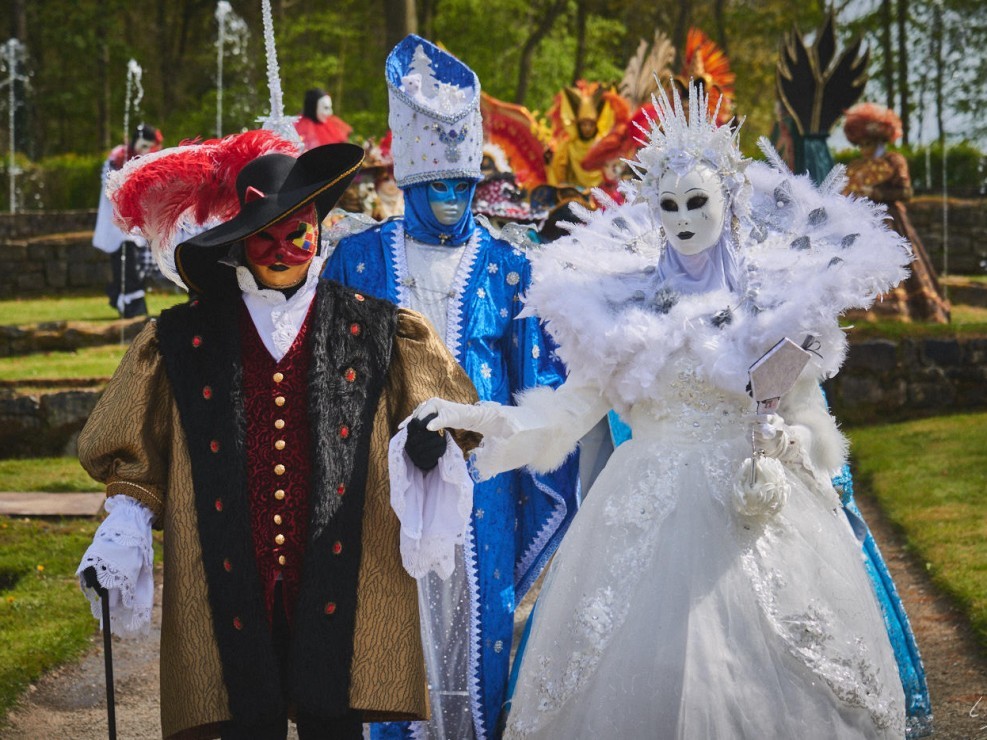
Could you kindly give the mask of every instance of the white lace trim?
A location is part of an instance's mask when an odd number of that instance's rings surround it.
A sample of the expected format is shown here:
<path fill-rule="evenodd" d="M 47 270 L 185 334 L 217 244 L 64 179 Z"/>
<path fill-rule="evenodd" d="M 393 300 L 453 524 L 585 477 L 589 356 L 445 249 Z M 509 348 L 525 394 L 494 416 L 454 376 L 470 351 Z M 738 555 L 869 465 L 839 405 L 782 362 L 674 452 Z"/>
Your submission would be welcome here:
<path fill-rule="evenodd" d="M 424 473 L 413 464 L 404 451 L 408 430 L 402 427 L 391 441 L 389 448 L 389 467 L 391 490 L 391 505 L 401 523 L 400 548 L 403 565 L 412 577 L 421 578 L 433 570 L 442 580 L 451 576 L 455 563 L 455 546 L 463 545 L 471 513 L 473 497 L 473 486 L 461 451 L 453 439 L 449 437 L 446 451 L 432 470 Z"/>
<path fill-rule="evenodd" d="M 447 325 L 445 343 L 451 354 L 459 360 L 462 337 L 463 310 L 465 299 L 465 290 L 472 274 L 479 250 L 479 238 L 478 233 L 475 229 L 466 245 L 449 291 L 456 295 L 447 301 Z M 393 232 L 390 245 L 392 256 L 398 306 L 406 307 L 410 306 L 409 286 L 410 272 L 407 259 L 407 246 L 402 223 L 399 219 Z"/>
<path fill-rule="evenodd" d="M 392 234 L 390 246 L 392 253 L 393 266 L 396 289 L 397 305 L 404 307 L 408 307 L 410 299 L 408 281 L 410 271 L 408 265 L 402 220 L 397 220 Z"/>
<path fill-rule="evenodd" d="M 479 578 L 478 573 L 479 569 L 474 530 L 471 523 L 467 528 L 464 550 L 464 558 L 470 594 L 469 606 L 470 610 L 469 669 L 469 689 L 476 740 L 485 740 L 487 736 L 480 699 L 480 655 L 481 651 Z"/>
<path fill-rule="evenodd" d="M 911 258 L 901 238 L 887 229 L 881 212 L 863 201 L 845 198 L 834 192 L 818 190 L 804 177 L 778 172 L 756 162 L 746 170 L 754 186 L 753 215 L 738 225 L 736 248 L 745 287 L 744 293 L 673 294 L 658 283 L 656 267 L 665 244 L 647 203 L 633 203 L 591 213 L 589 221 L 547 249 L 530 251 L 532 278 L 523 315 L 536 315 L 546 322 L 570 371 L 606 390 L 615 408 L 623 414 L 636 402 L 657 397 L 663 389 L 653 381 L 668 358 L 687 348 L 697 355 L 699 374 L 720 388 L 743 394 L 750 364 L 785 335 L 800 344 L 811 334 L 815 353 L 806 374 L 820 380 L 837 373 L 846 353 L 846 341 L 837 317 L 848 308 L 869 306 L 876 296 L 902 280 Z"/>
<path fill-rule="evenodd" d="M 782 613 L 777 602 L 776 591 L 785 587 L 784 577 L 777 571 L 764 569 L 758 561 L 755 551 L 749 550 L 742 554 L 742 566 L 750 578 L 759 604 L 773 630 L 777 633 L 792 656 L 800 661 L 822 679 L 843 703 L 866 710 L 876 726 L 881 729 L 893 729 L 903 735 L 905 713 L 894 699 L 889 700 L 865 639 L 855 638 L 851 647 L 842 654 L 833 646 L 835 614 L 825 605 L 813 600 L 808 603 L 803 611 L 796 613 Z M 899 680 L 896 675 L 889 678 L 894 681 Z"/>
<path fill-rule="evenodd" d="M 548 560 L 552 553 L 546 549 L 548 542 L 558 530 L 567 513 L 567 508 L 563 497 L 546 484 L 540 481 L 537 475 L 522 471 L 522 475 L 531 475 L 536 488 L 551 499 L 554 505 L 552 514 L 544 524 L 520 559 L 518 564 L 515 568 L 515 583 L 518 590 L 518 600 L 524 595 L 541 572 L 544 562 Z M 532 567 L 536 560 L 540 560 L 538 567 Z M 528 578 L 521 580 L 524 573 L 528 573 Z"/>
<path fill-rule="evenodd" d="M 452 289 L 456 294 L 456 298 L 449 301 L 447 320 L 446 345 L 454 357 L 460 359 L 462 336 L 463 308 L 465 300 L 465 291 L 473 270 L 474 265 L 478 255 L 479 239 L 475 229 L 468 242 L 452 284 Z"/>
<path fill-rule="evenodd" d="M 89 567 L 95 568 L 100 585 L 108 591 L 112 634 L 122 636 L 145 635 L 149 632 L 154 589 L 151 529 L 152 512 L 134 499 L 123 495 L 117 495 L 107 499 L 104 505 L 108 515 L 98 529 L 77 570 L 80 586 L 89 601 L 93 616 L 99 620 L 102 629 L 102 608 L 99 595 L 85 585 L 82 572 Z"/>

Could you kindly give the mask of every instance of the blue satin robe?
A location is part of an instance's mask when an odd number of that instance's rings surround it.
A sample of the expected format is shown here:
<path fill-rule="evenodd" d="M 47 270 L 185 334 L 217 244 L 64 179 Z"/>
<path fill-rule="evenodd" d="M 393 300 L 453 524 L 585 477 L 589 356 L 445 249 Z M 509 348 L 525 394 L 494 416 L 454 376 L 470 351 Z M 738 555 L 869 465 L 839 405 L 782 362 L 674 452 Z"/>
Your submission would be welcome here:
<path fill-rule="evenodd" d="M 515 607 L 537 577 L 559 543 L 575 513 L 578 499 L 578 456 L 574 453 L 559 470 L 545 476 L 514 470 L 477 484 L 465 556 L 471 595 L 471 695 L 477 738 L 495 737 L 506 692 Z M 480 400 L 512 405 L 515 393 L 536 386 L 559 386 L 566 374 L 537 318 L 517 319 L 530 278 L 530 266 L 523 252 L 493 238 L 483 226 L 476 226 L 476 247 L 467 246 L 463 260 L 473 259 L 468 279 L 458 292 L 459 326 L 449 348 L 475 384 Z M 403 306 L 400 268 L 404 243 L 396 244 L 401 220 L 394 220 L 342 239 L 328 261 L 324 276 Z M 407 722 L 372 726 L 374 738 L 411 737 Z"/>

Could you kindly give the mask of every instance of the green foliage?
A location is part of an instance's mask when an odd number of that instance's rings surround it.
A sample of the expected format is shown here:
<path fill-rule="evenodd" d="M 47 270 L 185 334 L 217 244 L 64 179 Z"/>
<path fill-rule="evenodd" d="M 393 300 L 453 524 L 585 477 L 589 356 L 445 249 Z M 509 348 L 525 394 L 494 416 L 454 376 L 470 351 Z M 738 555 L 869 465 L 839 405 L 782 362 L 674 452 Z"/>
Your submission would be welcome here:
<path fill-rule="evenodd" d="M 981 645 L 987 647 L 987 521 L 983 514 L 987 507 L 987 413 L 941 417 L 911 422 L 855 429 L 850 432 L 858 490 L 873 495 L 890 520 L 903 531 L 908 544 L 925 563 L 935 583 L 956 599 L 970 619 Z"/>
<path fill-rule="evenodd" d="M 81 155 L 73 153 L 65 153 L 34 162 L 21 155 L 17 157 L 16 189 L 18 210 L 70 210 L 95 208 L 98 203 L 101 170 L 105 157 L 98 155 Z M 0 196 L 4 204 L 9 200 L 9 165 L 5 162 L 1 169 Z"/>
<path fill-rule="evenodd" d="M 965 141 L 948 145 L 946 152 L 946 181 L 949 194 L 960 196 L 972 196 L 980 194 L 987 183 L 987 154 L 969 142 Z M 904 147 L 897 149 L 907 160 L 914 190 L 918 193 L 926 192 L 937 193 L 942 192 L 943 174 L 943 148 L 936 143 L 926 147 Z M 857 149 L 848 149 L 834 153 L 834 159 L 839 163 L 848 164 L 860 155 Z"/>
<path fill-rule="evenodd" d="M 94 520 L 31 520 L 0 517 L 0 624 L 0 721 L 20 694 L 46 671 L 81 654 L 90 644 L 95 622 L 74 574 L 82 555 L 91 540 L 97 525 Z"/>
<path fill-rule="evenodd" d="M 107 148 L 122 141 L 127 62 L 132 58 L 142 66 L 144 96 L 138 111 L 131 112 L 131 125 L 142 119 L 162 129 L 167 146 L 188 138 L 215 136 L 217 66 L 215 2 L 160 3 L 150 10 L 121 0 L 81 0 L 73 4 L 27 3 L 24 10 L 32 85 L 23 129 L 29 138 L 28 154 L 37 159 L 49 153 L 75 151 L 104 156 Z M 305 89 L 318 86 L 332 93 L 337 114 L 354 126 L 354 139 L 381 135 L 386 128 L 388 102 L 382 71 L 388 49 L 381 4 L 342 0 L 331 5 L 274 2 L 274 23 L 286 114 L 298 114 Z M 521 51 L 550 0 L 506 0 L 494 4 L 473 0 L 443 0 L 435 5 L 433 38 L 476 69 L 484 89 L 499 99 L 514 101 L 518 85 Z M 727 1 L 722 21 L 731 58 L 738 75 L 738 110 L 750 117 L 749 135 L 768 133 L 772 114 L 774 64 L 780 32 L 797 22 L 808 31 L 821 19 L 820 2 L 802 3 Z M 690 24 L 704 29 L 713 39 L 719 36 L 711 4 L 634 0 L 588 1 L 583 77 L 590 80 L 616 82 L 640 38 L 650 39 L 656 25 L 671 34 L 681 12 L 687 11 Z M 251 32 L 244 54 L 224 56 L 224 134 L 254 125 L 257 117 L 269 112 L 260 4 L 243 0 L 232 4 Z M 524 104 L 544 113 L 558 89 L 573 82 L 576 48 L 576 2 L 569 2 L 533 54 L 530 82 Z"/>

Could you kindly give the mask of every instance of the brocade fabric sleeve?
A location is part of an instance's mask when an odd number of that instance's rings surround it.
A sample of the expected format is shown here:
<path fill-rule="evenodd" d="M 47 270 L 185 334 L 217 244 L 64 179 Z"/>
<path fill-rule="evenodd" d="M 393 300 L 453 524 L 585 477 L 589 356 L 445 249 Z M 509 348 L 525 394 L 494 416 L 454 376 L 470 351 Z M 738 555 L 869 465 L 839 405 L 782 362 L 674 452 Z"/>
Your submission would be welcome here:
<path fill-rule="evenodd" d="M 388 457 L 392 507 L 401 522 L 400 547 L 403 566 L 412 577 L 421 578 L 433 571 L 444 579 L 451 575 L 455 561 L 455 546 L 463 544 L 472 507 L 473 485 L 459 444 L 468 450 L 476 445 L 476 435 L 449 430 L 451 438 L 443 455 L 433 469 L 424 472 L 413 465 L 404 448 L 408 432 L 403 425 L 392 438 Z M 466 403 L 473 403 L 478 398 L 472 384 L 425 319 L 417 313 L 401 309 L 398 315 L 398 324 L 391 369 L 389 397 L 393 402 L 392 420 L 406 419 L 418 404 L 435 395 Z"/>
<path fill-rule="evenodd" d="M 79 462 L 94 479 L 105 484 L 107 497 L 123 494 L 135 499 L 149 509 L 159 521 L 164 508 L 168 466 L 172 441 L 173 398 L 157 343 L 155 322 L 150 322 L 133 341 L 90 416 L 79 437 Z"/>

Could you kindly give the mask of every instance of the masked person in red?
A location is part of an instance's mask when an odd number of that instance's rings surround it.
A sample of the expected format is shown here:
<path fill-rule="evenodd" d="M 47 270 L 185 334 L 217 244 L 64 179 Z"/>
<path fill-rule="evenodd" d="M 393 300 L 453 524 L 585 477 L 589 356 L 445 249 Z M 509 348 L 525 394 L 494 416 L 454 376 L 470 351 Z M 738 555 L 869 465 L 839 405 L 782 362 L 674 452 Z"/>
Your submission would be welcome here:
<path fill-rule="evenodd" d="M 473 386 L 422 316 L 319 277 L 325 257 L 320 248 L 320 221 L 354 177 L 364 154 L 350 144 L 327 145 L 296 155 L 293 145 L 261 130 L 173 150 L 146 164 L 124 169 L 110 192 L 120 220 L 147 235 L 164 273 L 191 292 L 190 302 L 165 311 L 135 339 L 80 436 L 80 462 L 106 486 L 108 515 L 78 569 L 83 580 L 107 590 L 115 632 L 141 632 L 149 621 L 153 591 L 150 527 L 163 528 L 168 575 L 164 578 L 161 653 L 161 729 L 164 737 L 284 738 L 291 716 L 302 738 L 360 738 L 362 722 L 383 717 L 424 718 L 429 714 L 415 580 L 405 571 L 409 557 L 422 566 L 421 539 L 429 539 L 430 554 L 445 535 L 450 554 L 467 521 L 447 519 L 445 532 L 428 531 L 435 522 L 401 521 L 390 504 L 400 482 L 414 477 L 461 508 L 473 490 L 459 446 L 449 436 L 398 423 L 431 393 L 475 401 Z M 173 235 L 189 225 L 183 219 L 215 225 L 175 246 Z"/>

